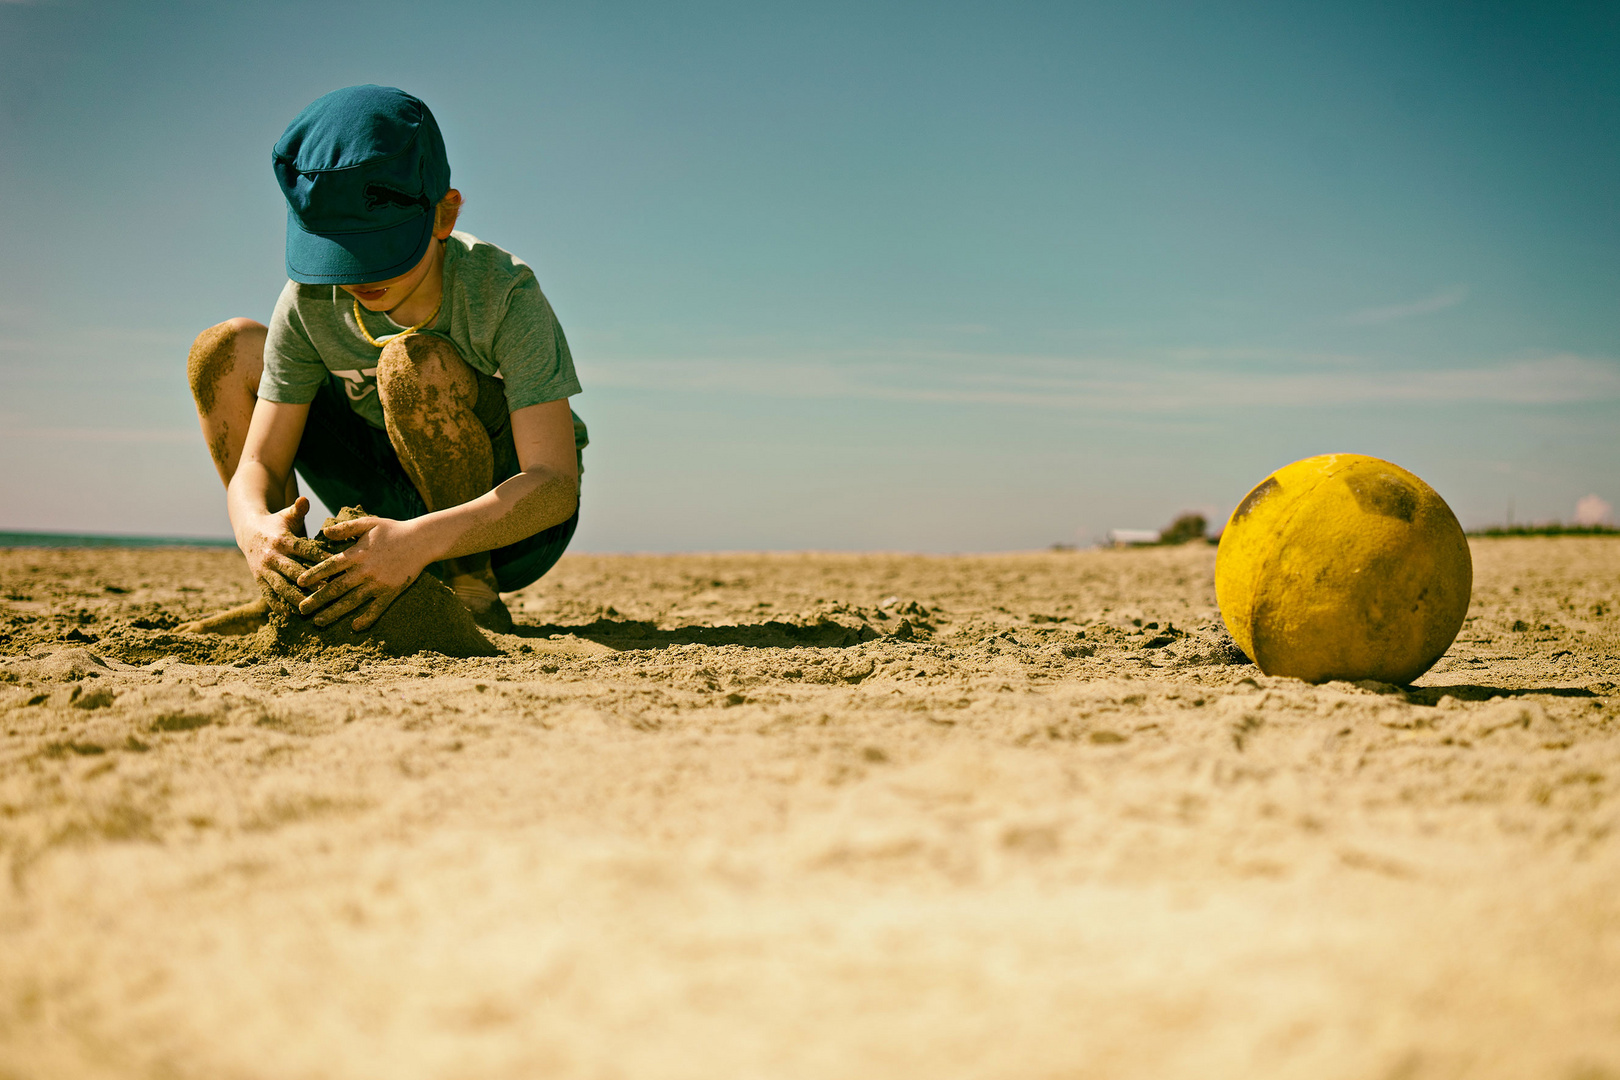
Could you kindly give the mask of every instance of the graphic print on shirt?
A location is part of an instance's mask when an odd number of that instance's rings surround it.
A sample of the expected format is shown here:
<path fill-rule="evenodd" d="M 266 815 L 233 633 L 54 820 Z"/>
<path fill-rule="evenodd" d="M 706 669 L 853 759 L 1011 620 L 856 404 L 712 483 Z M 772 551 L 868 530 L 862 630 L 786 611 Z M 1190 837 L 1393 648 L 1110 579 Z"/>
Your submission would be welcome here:
<path fill-rule="evenodd" d="M 360 370 L 332 370 L 332 374 L 342 377 L 345 381 L 345 391 L 351 401 L 360 401 L 376 391 L 376 374 L 378 369 L 374 367 Z"/>

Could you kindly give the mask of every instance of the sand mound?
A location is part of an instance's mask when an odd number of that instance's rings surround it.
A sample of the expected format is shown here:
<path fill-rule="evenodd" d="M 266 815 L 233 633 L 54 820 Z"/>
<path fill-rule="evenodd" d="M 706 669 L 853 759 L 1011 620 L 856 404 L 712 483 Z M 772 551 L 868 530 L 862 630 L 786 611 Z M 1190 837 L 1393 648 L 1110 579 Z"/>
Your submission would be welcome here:
<path fill-rule="evenodd" d="M 265 587 L 260 589 L 271 611 L 267 623 L 255 637 L 255 651 L 277 655 L 302 655 L 314 650 L 351 646 L 375 649 L 394 657 L 429 651 L 455 657 L 494 656 L 498 651 L 478 628 L 465 606 L 432 574 L 424 572 L 396 599 L 373 627 L 359 634 L 352 629 L 353 617 L 345 617 L 326 627 L 317 626 L 312 616 L 304 616 Z M 326 538 L 325 530 L 334 524 L 366 515 L 361 507 L 344 507 L 336 516 L 327 519 L 311 544 L 326 556 L 346 550 L 353 542 L 337 542 Z"/>

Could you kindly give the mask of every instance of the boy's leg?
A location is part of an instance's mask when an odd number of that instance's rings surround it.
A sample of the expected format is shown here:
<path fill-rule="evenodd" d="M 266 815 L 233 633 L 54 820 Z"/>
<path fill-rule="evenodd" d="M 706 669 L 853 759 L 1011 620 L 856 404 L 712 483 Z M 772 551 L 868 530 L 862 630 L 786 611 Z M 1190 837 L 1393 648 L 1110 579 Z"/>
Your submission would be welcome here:
<path fill-rule="evenodd" d="M 475 499 L 493 487 L 494 453 L 489 434 L 475 412 L 478 390 L 477 376 L 450 342 L 431 336 L 414 334 L 388 342 L 379 357 L 377 376 L 387 433 L 403 468 L 431 512 Z M 445 561 L 451 574 L 447 583 L 484 628 L 509 633 L 514 624 L 500 599 L 488 552 Z"/>
<path fill-rule="evenodd" d="M 263 368 L 263 351 L 268 329 L 258 322 L 237 317 L 203 331 L 193 343 L 187 361 L 188 380 L 211 457 L 223 482 L 228 486 L 241 458 Z M 191 632 L 248 633 L 268 614 L 266 602 L 260 598 L 200 621 L 182 625 L 178 629 Z M 296 475 L 289 473 L 281 507 L 289 506 L 298 496 Z"/>
<path fill-rule="evenodd" d="M 263 351 L 268 328 L 247 318 L 235 318 L 202 331 L 193 344 L 187 360 L 188 379 L 208 448 L 222 480 L 227 486 L 239 464 L 263 369 Z M 289 473 L 282 509 L 298 497 L 296 474 Z"/>

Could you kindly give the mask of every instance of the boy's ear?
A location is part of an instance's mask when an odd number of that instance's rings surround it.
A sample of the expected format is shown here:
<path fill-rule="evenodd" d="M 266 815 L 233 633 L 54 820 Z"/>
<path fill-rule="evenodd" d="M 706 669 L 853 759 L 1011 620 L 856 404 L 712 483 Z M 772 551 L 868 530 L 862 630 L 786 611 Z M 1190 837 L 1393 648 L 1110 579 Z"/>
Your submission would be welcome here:
<path fill-rule="evenodd" d="M 455 226 L 463 201 L 462 196 L 458 189 L 450 188 L 436 205 L 433 236 L 441 241 L 448 238 Z"/>

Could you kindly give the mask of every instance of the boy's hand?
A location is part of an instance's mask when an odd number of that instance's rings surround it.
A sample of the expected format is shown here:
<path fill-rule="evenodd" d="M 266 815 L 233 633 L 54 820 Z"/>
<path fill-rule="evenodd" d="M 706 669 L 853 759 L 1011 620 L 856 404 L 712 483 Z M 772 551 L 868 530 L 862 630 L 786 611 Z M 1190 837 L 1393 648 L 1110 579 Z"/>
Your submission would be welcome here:
<path fill-rule="evenodd" d="M 278 512 L 264 515 L 252 521 L 237 539 L 253 576 L 287 604 L 297 606 L 306 599 L 305 594 L 292 583 L 309 565 L 325 557 L 325 553 L 311 541 L 299 535 L 310 504 L 300 495 L 292 505 Z"/>
<path fill-rule="evenodd" d="M 398 595 L 414 582 L 430 560 L 422 555 L 414 541 L 416 535 L 407 523 L 368 515 L 332 525 L 323 532 L 327 540 L 356 541 L 350 548 L 302 571 L 295 580 L 300 587 L 315 590 L 297 605 L 303 615 L 319 612 L 313 621 L 324 628 L 359 608 L 359 614 L 351 626 L 355 632 L 362 632 L 374 625 Z"/>

